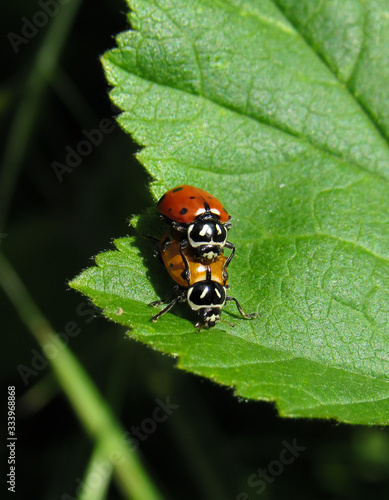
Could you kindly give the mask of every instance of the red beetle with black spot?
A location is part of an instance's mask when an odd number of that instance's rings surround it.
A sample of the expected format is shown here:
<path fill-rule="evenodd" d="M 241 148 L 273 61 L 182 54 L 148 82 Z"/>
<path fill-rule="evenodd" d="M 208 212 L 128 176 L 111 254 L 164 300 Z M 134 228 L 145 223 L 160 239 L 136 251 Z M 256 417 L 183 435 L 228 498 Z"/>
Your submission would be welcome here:
<path fill-rule="evenodd" d="M 201 189 L 187 185 L 183 185 L 172 189 L 165 193 L 160 199 L 157 206 L 160 213 L 172 221 L 184 224 L 191 224 L 199 216 L 206 213 L 211 213 L 219 220 L 224 223 L 229 221 L 230 217 L 220 201 L 210 194 Z"/>
<path fill-rule="evenodd" d="M 162 218 L 176 230 L 184 234 L 180 242 L 180 251 L 188 245 L 192 248 L 194 257 L 203 262 L 214 262 L 222 253 L 224 247 L 231 249 L 231 254 L 226 260 L 224 269 L 226 269 L 235 252 L 235 246 L 227 240 L 227 233 L 231 226 L 230 217 L 220 201 L 204 190 L 188 185 L 183 185 L 174 188 L 165 193 L 159 201 L 157 206 Z"/>

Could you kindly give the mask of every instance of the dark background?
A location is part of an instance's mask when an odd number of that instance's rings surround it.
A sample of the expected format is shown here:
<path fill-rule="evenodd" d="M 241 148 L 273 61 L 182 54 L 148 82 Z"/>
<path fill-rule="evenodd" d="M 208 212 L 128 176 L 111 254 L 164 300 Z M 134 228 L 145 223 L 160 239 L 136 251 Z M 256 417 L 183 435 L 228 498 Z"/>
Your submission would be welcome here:
<path fill-rule="evenodd" d="M 70 342 L 70 347 L 116 412 L 124 428 L 128 430 L 151 416 L 156 406 L 155 398 L 169 399 L 180 407 L 140 445 L 139 452 L 146 467 L 167 499 L 270 499 L 296 497 L 300 499 L 343 499 L 388 498 L 389 434 L 385 429 L 343 426 L 334 422 L 281 419 L 271 403 L 241 401 L 228 389 L 176 369 L 174 361 L 126 338 L 124 330 L 96 314 L 92 321 L 76 312 L 85 299 L 69 289 L 66 282 L 92 263 L 91 256 L 112 247 L 113 238 L 129 234 L 128 218 L 154 204 L 148 189 L 148 177 L 133 155 L 139 148 L 116 126 L 72 172 L 65 172 L 61 183 L 51 166 L 53 161 L 64 163 L 68 146 L 74 148 L 85 138 L 82 132 L 98 128 L 102 119 L 115 115 L 107 96 L 108 89 L 98 57 L 114 45 L 113 35 L 127 28 L 125 1 L 115 0 L 110 2 L 83 0 L 66 39 L 54 75 L 45 83 L 33 122 L 24 136 L 19 131 L 21 158 L 14 169 L 15 183 L 1 165 L 0 182 L 11 203 L 2 203 L 1 249 L 17 271 L 36 303 L 58 332 L 63 332 L 68 321 L 76 321 L 82 332 Z M 30 366 L 34 352 L 41 350 L 17 315 L 12 305 L 0 289 L 3 423 L 6 419 L 6 385 L 15 385 L 17 394 L 17 498 L 55 499 L 66 493 L 75 497 L 78 479 L 82 480 L 93 448 L 48 366 L 25 385 L 18 372 L 18 365 Z M 2 80 L 0 92 L 2 155 L 6 153 L 15 118 L 29 87 L 29 79 L 39 52 L 42 48 L 52 20 L 15 53 L 9 40 L 9 32 L 20 34 L 26 18 L 30 20 L 42 8 L 37 2 L 20 0 L 16 2 L 2 2 Z M 294 440 L 305 449 L 276 476 L 270 478 L 260 494 L 246 481 L 259 469 L 273 468 L 287 442 L 291 445 Z M 113 499 L 123 498 L 113 483 L 106 498 Z M 3 482 L 6 487 L 6 462 L 3 458 Z"/>

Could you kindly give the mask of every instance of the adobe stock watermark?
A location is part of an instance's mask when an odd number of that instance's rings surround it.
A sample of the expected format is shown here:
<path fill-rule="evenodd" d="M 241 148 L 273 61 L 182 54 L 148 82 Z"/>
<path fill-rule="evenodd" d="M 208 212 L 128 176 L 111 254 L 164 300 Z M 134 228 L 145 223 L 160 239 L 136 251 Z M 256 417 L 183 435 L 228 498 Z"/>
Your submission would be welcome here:
<path fill-rule="evenodd" d="M 140 426 L 131 426 L 130 431 L 123 434 L 123 438 L 129 445 L 133 452 L 138 449 L 141 441 L 142 442 L 146 441 L 157 429 L 158 423 L 165 422 L 174 410 L 178 409 L 180 405 L 171 403 L 168 395 L 163 403 L 159 398 L 155 399 L 156 406 L 153 411 L 152 416 L 142 420 Z"/>
<path fill-rule="evenodd" d="M 30 377 L 34 378 L 49 365 L 49 359 L 53 359 L 57 356 L 59 351 L 63 349 L 69 342 L 70 338 L 73 338 L 77 336 L 81 333 L 81 328 L 76 321 L 68 321 L 64 327 L 64 331 L 57 334 L 60 338 L 59 340 L 56 336 L 53 341 L 46 344 L 43 349 L 44 355 L 34 348 L 31 351 L 32 356 L 29 367 L 20 363 L 17 367 L 17 369 L 25 385 L 28 386 L 30 382 Z M 88 324 L 95 318 L 95 310 L 89 307 L 86 302 L 82 302 L 77 306 L 76 311 L 77 315 L 84 318 L 84 322 Z"/>
<path fill-rule="evenodd" d="M 62 183 L 64 174 L 73 172 L 81 163 L 85 157 L 89 156 L 94 150 L 97 147 L 102 143 L 104 136 L 113 132 L 116 127 L 116 123 L 113 119 L 107 118 L 103 118 L 99 123 L 98 128 L 89 130 L 84 129 L 82 132 L 84 139 L 80 140 L 75 147 L 68 146 L 64 147 L 67 152 L 65 159 L 65 163 L 61 163 L 57 161 L 52 161 L 51 166 L 59 182 Z"/>
<path fill-rule="evenodd" d="M 140 444 L 149 438 L 156 430 L 159 424 L 166 421 L 180 405 L 169 402 L 171 397 L 167 396 L 164 401 L 158 398 L 154 399 L 156 404 L 151 417 L 143 419 L 139 426 L 132 426 L 129 431 L 123 433 L 122 438 L 130 447 L 132 451 L 137 450 Z M 123 461 L 123 456 L 118 452 L 113 452 L 109 455 L 108 459 L 95 464 L 93 472 L 89 473 L 87 482 L 78 477 L 75 479 L 76 485 L 74 495 L 63 493 L 60 498 L 63 500 L 76 500 L 82 497 L 94 498 L 94 490 L 100 487 L 102 482 L 106 482 L 112 472 L 113 467 Z"/>
<path fill-rule="evenodd" d="M 272 460 L 265 469 L 260 468 L 254 473 L 249 476 L 246 483 L 252 488 L 256 488 L 255 491 L 256 495 L 261 495 L 266 489 L 267 485 L 273 483 L 277 477 L 283 473 L 285 466 L 291 464 L 300 456 L 301 452 L 305 451 L 307 447 L 298 445 L 295 438 L 291 446 L 287 441 L 281 441 L 284 447 L 280 452 L 278 460 Z M 253 498 L 245 492 L 241 492 L 236 496 L 236 500 L 250 500 Z"/>
<path fill-rule="evenodd" d="M 18 54 L 20 50 L 20 45 L 27 45 L 31 39 L 33 39 L 39 32 L 39 30 L 46 26 L 50 20 L 56 16 L 60 10 L 60 6 L 66 4 L 71 0 L 38 0 L 37 4 L 40 9 L 36 11 L 30 19 L 25 16 L 21 18 L 22 25 L 20 29 L 20 34 L 12 32 L 7 33 L 7 37 L 15 53 Z"/>

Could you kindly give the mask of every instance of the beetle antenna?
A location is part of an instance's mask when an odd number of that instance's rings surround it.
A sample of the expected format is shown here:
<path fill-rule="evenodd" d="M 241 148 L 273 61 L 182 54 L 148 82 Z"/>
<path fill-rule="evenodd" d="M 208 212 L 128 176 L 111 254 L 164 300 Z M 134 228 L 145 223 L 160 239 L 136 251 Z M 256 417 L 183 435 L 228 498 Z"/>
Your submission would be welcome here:
<path fill-rule="evenodd" d="M 221 319 L 218 321 L 228 323 L 231 327 L 235 327 L 235 324 L 229 321 L 224 319 Z"/>

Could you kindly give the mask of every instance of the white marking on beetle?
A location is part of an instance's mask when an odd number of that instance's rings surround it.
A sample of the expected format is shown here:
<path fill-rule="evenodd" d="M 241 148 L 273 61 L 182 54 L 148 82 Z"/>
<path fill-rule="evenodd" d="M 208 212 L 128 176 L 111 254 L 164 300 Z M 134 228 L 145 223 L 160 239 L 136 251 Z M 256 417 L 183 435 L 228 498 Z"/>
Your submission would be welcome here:
<path fill-rule="evenodd" d="M 200 299 L 202 299 L 206 296 L 208 289 L 206 288 L 205 287 L 200 297 Z"/>
<path fill-rule="evenodd" d="M 207 260 L 213 260 L 219 255 L 216 253 L 211 251 L 203 255 L 203 258 Z"/>
<path fill-rule="evenodd" d="M 209 306 L 199 305 L 191 301 L 190 298 L 191 294 L 193 290 L 193 287 L 189 289 L 187 295 L 187 300 L 188 304 L 192 310 L 196 311 L 200 309 L 208 307 Z"/>
<path fill-rule="evenodd" d="M 208 318 L 207 321 L 210 322 L 217 322 L 215 321 L 219 319 L 219 315 L 216 315 L 214 314 Z"/>
<path fill-rule="evenodd" d="M 205 236 L 207 233 L 211 232 L 210 226 L 206 224 L 205 223 L 202 229 L 199 233 L 200 236 Z"/>

